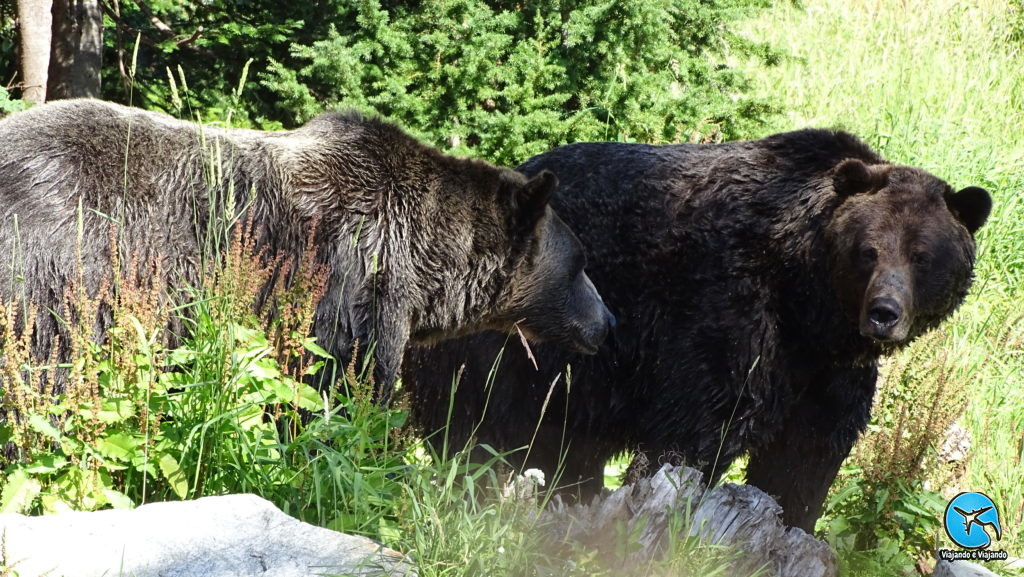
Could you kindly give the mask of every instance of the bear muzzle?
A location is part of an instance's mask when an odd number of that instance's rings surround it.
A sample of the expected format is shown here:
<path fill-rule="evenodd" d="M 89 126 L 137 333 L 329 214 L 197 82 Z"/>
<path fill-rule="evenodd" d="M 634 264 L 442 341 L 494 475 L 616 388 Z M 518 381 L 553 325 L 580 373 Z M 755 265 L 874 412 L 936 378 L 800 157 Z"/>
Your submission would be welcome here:
<path fill-rule="evenodd" d="M 603 302 L 600 304 L 601 312 L 600 319 L 594 322 L 578 328 L 573 337 L 573 349 L 577 352 L 590 355 L 595 354 L 610 332 L 616 326 L 616 320 L 614 316 L 605 306 Z"/>
<path fill-rule="evenodd" d="M 860 323 L 860 335 L 885 343 L 899 343 L 905 341 L 908 337 L 912 323 L 911 298 L 912 284 L 908 272 L 899 267 L 880 269 L 870 283 L 861 308 Z"/>
<path fill-rule="evenodd" d="M 862 334 L 880 341 L 899 341 L 906 337 L 906 331 L 898 330 L 903 314 L 903 308 L 897 301 L 891 298 L 881 297 L 872 300 L 866 315 L 866 322 L 862 324 Z"/>

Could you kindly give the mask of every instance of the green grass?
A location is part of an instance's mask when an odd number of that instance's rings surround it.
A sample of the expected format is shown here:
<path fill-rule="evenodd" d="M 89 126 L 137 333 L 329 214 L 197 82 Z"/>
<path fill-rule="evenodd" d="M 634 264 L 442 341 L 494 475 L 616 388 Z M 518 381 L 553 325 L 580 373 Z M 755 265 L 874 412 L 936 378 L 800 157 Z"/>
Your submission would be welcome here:
<path fill-rule="evenodd" d="M 998 546 L 1017 556 L 1024 555 L 1024 467 L 1020 466 L 1024 444 L 1024 211 L 1024 43 L 1013 38 L 1022 19 L 1017 7 L 998 1 L 906 0 L 808 0 L 799 6 L 783 2 L 765 16 L 749 23 L 745 33 L 751 38 L 771 43 L 788 55 L 778 67 L 757 67 L 749 71 L 761 93 L 784 111 L 763 133 L 814 126 L 842 128 L 858 134 L 891 161 L 922 167 L 947 180 L 955 188 L 971 185 L 987 187 L 996 201 L 991 219 L 978 236 L 979 254 L 975 286 L 965 305 L 942 329 L 945 338 L 912 347 L 892 364 L 941 365 L 953 388 L 963 386 L 967 405 L 961 421 L 973 435 L 972 454 L 958 489 L 987 492 L 1001 508 L 1006 533 Z M 955 487 L 932 486 L 936 490 L 956 491 Z"/>

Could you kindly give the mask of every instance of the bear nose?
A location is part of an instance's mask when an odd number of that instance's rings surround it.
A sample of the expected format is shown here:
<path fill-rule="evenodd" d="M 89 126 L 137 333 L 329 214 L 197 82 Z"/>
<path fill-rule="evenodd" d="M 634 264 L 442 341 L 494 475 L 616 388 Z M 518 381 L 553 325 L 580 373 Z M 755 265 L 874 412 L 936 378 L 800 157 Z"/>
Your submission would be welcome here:
<path fill-rule="evenodd" d="M 601 319 L 593 323 L 589 327 L 578 334 L 576 345 L 577 351 L 589 354 L 594 354 L 609 334 L 616 324 L 616 317 L 601 303 L 602 312 Z"/>
<path fill-rule="evenodd" d="M 884 329 L 891 328 L 899 321 L 902 314 L 902 308 L 898 302 L 891 298 L 885 297 L 880 297 L 871 301 L 869 310 L 867 315 L 870 322 L 879 327 Z"/>
<path fill-rule="evenodd" d="M 610 332 L 615 328 L 617 321 L 614 315 L 605 307 L 603 307 L 604 309 L 603 313 L 604 321 L 591 339 L 594 343 L 598 345 L 603 342 Z"/>

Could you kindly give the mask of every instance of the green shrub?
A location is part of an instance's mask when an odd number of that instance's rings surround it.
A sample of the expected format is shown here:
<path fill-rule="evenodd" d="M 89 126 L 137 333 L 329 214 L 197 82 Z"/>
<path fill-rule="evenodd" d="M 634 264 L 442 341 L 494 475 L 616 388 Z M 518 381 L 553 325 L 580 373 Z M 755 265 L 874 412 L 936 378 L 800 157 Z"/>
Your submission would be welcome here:
<path fill-rule="evenodd" d="M 227 110 L 236 110 L 235 124 L 265 127 L 294 127 L 327 108 L 354 108 L 388 117 L 436 146 L 510 165 L 557 145 L 584 140 L 628 140 L 655 142 L 720 140 L 744 136 L 771 112 L 767 102 L 749 97 L 747 80 L 737 63 L 749 57 L 776 57 L 766 46 L 733 35 L 732 23 L 770 4 L 765 0 L 571 0 L 404 2 L 384 0 L 309 3 L 247 2 L 243 14 L 230 2 L 152 2 L 144 10 L 129 0 L 120 4 L 120 28 L 107 20 L 103 92 L 106 99 L 207 118 L 225 118 Z M 249 61 L 258 84 L 247 87 L 247 98 L 240 102 L 233 91 Z M 168 28 L 154 29 L 154 16 Z"/>
<path fill-rule="evenodd" d="M 646 2 L 641 0 L 533 1 L 515 3 L 473 0 L 411 4 L 374 0 L 344 5 L 324 39 L 292 47 L 290 60 L 275 60 L 261 77 L 261 84 L 277 95 L 278 118 L 292 113 L 300 123 L 325 108 L 341 106 L 376 112 L 411 129 L 435 145 L 513 165 L 556 145 L 587 140 L 633 140 L 649 143 L 736 138 L 769 111 L 766 103 L 745 96 L 745 77 L 727 65 L 727 57 L 737 52 L 747 54 L 760 47 L 736 40 L 727 24 L 760 3 L 741 0 Z"/>
<path fill-rule="evenodd" d="M 23 110 L 27 107 L 29 103 L 25 101 L 11 98 L 9 91 L 0 85 L 0 118 L 12 112 Z"/>

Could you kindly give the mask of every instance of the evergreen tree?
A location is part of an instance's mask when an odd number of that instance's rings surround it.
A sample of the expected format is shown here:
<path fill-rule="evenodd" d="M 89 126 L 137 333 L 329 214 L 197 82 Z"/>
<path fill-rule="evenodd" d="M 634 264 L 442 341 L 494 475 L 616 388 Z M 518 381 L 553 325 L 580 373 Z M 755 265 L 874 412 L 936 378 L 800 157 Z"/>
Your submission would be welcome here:
<path fill-rule="evenodd" d="M 276 94 L 274 117 L 288 124 L 304 121 L 325 108 L 347 107 L 373 111 L 406 126 L 434 144 L 511 165 L 559 144 L 589 140 L 629 140 L 656 142 L 724 139 L 744 135 L 749 123 L 765 116 L 768 106 L 745 96 L 746 78 L 725 63 L 730 54 L 748 55 L 763 48 L 740 40 L 727 26 L 757 4 L 748 0 L 674 0 L 658 2 L 643 0 L 527 0 L 516 2 L 485 0 L 452 0 L 409 3 L 365 0 L 344 4 L 323 39 L 293 46 L 287 59 L 275 59 L 259 77 L 262 86 Z"/>

